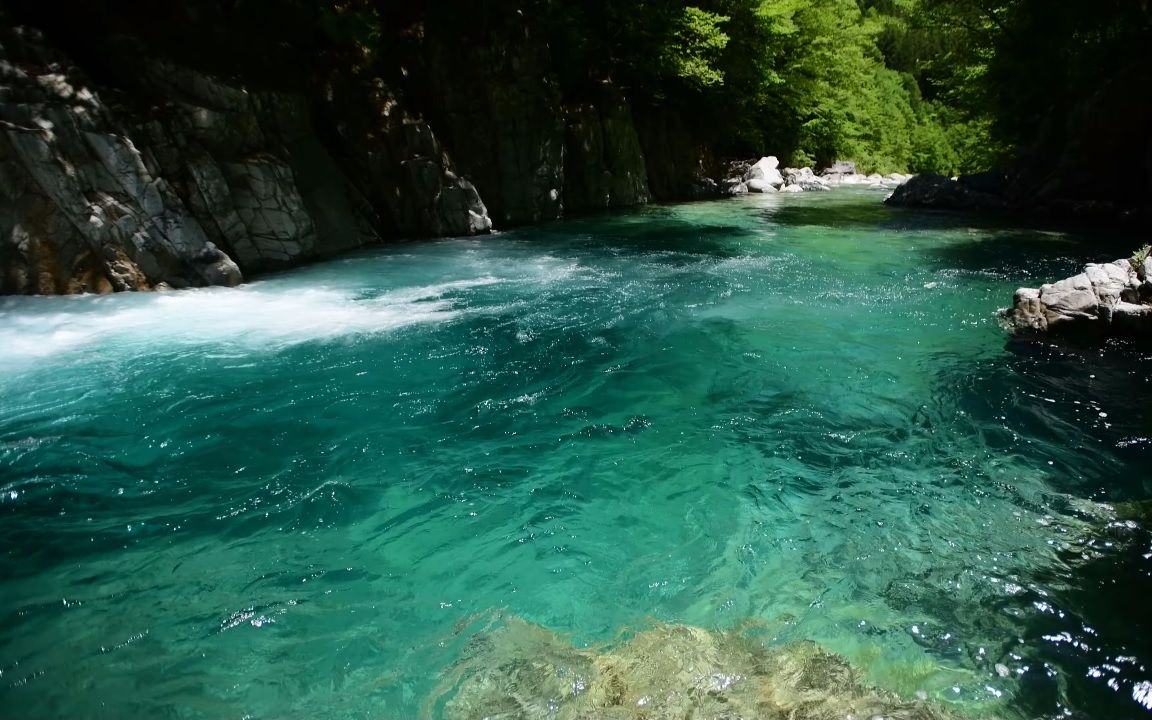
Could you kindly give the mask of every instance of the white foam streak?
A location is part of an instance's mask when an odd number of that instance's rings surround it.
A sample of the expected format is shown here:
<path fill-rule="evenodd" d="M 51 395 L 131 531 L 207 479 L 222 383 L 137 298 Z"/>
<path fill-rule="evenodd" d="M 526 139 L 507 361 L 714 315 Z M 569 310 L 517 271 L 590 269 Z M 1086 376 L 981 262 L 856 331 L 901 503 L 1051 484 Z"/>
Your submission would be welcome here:
<path fill-rule="evenodd" d="M 415 324 L 444 322 L 460 315 L 460 300 L 444 296 L 500 282 L 492 276 L 396 290 L 371 298 L 350 288 L 311 287 L 272 281 L 232 289 L 214 288 L 128 296 L 63 298 L 21 298 L 0 305 L 0 367 L 22 360 L 52 357 L 73 351 L 148 346 L 164 347 L 211 344 L 271 349 L 304 342 L 384 332 Z"/>

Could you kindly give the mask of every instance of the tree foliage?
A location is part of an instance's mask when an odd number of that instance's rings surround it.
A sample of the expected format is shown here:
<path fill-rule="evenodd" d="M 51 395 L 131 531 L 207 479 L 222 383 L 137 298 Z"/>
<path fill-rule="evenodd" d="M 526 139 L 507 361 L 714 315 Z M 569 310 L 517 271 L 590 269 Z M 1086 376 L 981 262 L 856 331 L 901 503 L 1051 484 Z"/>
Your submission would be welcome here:
<path fill-rule="evenodd" d="M 102 56 L 99 39 L 121 34 L 145 39 L 153 49 L 221 74 L 288 87 L 307 84 L 309 76 L 352 68 L 391 87 L 405 82 L 419 57 L 424 28 L 434 25 L 459 43 L 483 43 L 511 24 L 547 38 L 551 65 L 523 70 L 555 76 L 567 101 L 592 100 L 604 82 L 623 88 L 634 102 L 673 111 L 720 155 L 743 156 L 772 153 L 796 164 L 852 159 L 866 170 L 932 171 L 949 174 L 982 169 L 998 163 L 1074 111 L 1103 86 L 1122 84 L 1133 98 L 1148 97 L 1147 88 L 1134 87 L 1151 76 L 1152 0 L 1098 0 L 1091 4 L 1037 0 L 690 0 L 691 4 L 669 0 L 358 0 L 159 0 L 143 5 L 125 0 L 95 0 L 77 5 L 59 0 L 5 0 L 19 16 L 69 34 L 73 45 L 90 50 L 88 59 L 98 70 Z"/>
<path fill-rule="evenodd" d="M 659 0 L 591 0 L 577 5 L 543 0 L 538 10 L 547 20 L 561 68 L 583 68 L 595 80 L 607 79 L 626 88 L 631 95 L 673 108 L 690 119 L 723 155 L 779 154 L 795 164 L 825 164 L 837 158 L 854 158 L 865 170 L 909 170 L 951 173 L 975 169 L 989 161 L 988 121 L 982 116 L 960 112 L 950 89 L 961 85 L 954 76 L 938 77 L 937 55 L 951 46 L 944 30 L 933 31 L 919 0 L 698 0 L 691 6 Z"/>

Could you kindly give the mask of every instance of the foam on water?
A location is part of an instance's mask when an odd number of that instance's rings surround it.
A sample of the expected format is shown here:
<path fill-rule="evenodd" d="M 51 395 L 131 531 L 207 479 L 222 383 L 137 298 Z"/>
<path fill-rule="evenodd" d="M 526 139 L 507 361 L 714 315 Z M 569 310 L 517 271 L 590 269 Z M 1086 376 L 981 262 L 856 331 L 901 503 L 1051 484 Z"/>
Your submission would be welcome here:
<path fill-rule="evenodd" d="M 261 281 L 237 288 L 212 288 L 134 296 L 121 295 L 99 298 L 9 298 L 0 303 L 0 342 L 5 366 L 32 359 L 54 357 L 77 351 L 106 350 L 124 342 L 137 347 L 220 344 L 277 349 L 296 343 L 383 332 L 415 324 L 451 321 L 459 312 L 455 295 L 499 281 L 488 276 L 417 287 L 406 287 L 367 297 L 355 288 L 301 286 L 295 283 Z"/>

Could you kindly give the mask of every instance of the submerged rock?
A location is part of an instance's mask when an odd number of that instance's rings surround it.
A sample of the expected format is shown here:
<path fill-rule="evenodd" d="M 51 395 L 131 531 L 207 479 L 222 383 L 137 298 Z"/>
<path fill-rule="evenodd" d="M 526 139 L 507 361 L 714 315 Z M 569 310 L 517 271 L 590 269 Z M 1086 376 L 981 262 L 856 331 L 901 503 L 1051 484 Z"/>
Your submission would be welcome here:
<path fill-rule="evenodd" d="M 1019 334 L 1051 333 L 1086 336 L 1125 336 L 1148 335 L 1152 330 L 1152 305 L 1146 304 L 1152 297 L 1152 284 L 1146 279 L 1152 271 L 1152 260 L 1145 260 L 1141 272 L 1126 258 L 1103 264 L 1089 263 L 1080 274 L 1037 288 L 1020 288 L 1015 292 L 1012 307 L 1000 310 L 1000 316 L 1007 327 Z"/>
<path fill-rule="evenodd" d="M 908 701 L 863 685 L 860 673 L 841 658 L 808 641 L 770 648 L 738 631 L 712 631 L 680 624 L 659 624 L 610 647 L 576 648 L 562 637 L 542 627 L 514 619 L 491 631 L 478 634 L 428 705 L 443 705 L 443 716 L 451 720 L 476 720 L 480 718 L 579 720 L 602 718 L 662 720 L 746 719 L 814 720 L 881 717 L 893 720 L 945 720 L 955 715 L 921 700 Z"/>

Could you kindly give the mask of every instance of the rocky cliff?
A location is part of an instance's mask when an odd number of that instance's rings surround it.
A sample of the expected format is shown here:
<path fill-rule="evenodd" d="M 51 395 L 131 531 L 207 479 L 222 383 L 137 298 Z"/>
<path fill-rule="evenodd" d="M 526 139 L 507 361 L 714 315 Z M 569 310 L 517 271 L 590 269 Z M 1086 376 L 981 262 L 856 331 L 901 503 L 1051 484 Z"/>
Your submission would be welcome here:
<path fill-rule="evenodd" d="M 395 234 L 436 235 L 487 231 L 492 225 L 474 187 L 455 173 L 427 126 L 398 116 L 379 126 L 388 140 L 375 151 L 389 150 L 389 176 L 376 183 L 354 182 L 320 141 L 305 97 L 293 93 L 248 90 L 157 58 L 139 66 L 130 89 L 99 86 L 33 28 L 17 27 L 0 35 L 0 292 L 49 294 L 237 284 L 248 275 L 336 253 Z M 377 191 L 389 187 L 400 199 L 387 202 Z M 373 155 L 363 161 L 364 176 L 371 176 Z"/>
<path fill-rule="evenodd" d="M 567 213 L 718 194 L 717 183 L 707 179 L 707 154 L 677 118 L 650 106 L 638 110 L 607 80 L 575 95 L 566 94 L 550 69 L 549 46 L 520 15 L 462 38 L 456 29 L 415 23 L 416 40 L 395 63 L 396 76 L 382 79 L 372 65 L 325 57 L 266 83 L 258 73 L 229 72 L 219 56 L 164 51 L 173 36 L 147 38 L 93 13 L 88 21 L 105 24 L 86 34 L 50 33 L 11 22 L 0 28 L 0 293 L 56 294 L 238 284 L 250 276 L 395 238 L 475 234 L 501 227 L 552 220 Z M 202 7 L 179 19 L 209 33 Z"/>

